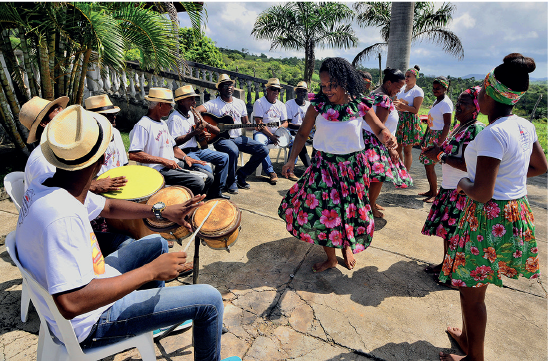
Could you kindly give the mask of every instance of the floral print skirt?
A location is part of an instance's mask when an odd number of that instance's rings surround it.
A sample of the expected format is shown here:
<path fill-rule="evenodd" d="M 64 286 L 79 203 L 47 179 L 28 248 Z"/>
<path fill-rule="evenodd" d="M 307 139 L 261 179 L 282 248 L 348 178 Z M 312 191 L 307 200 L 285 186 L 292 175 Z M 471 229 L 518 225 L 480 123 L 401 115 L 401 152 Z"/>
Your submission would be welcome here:
<path fill-rule="evenodd" d="M 283 199 L 278 210 L 278 214 L 286 223 L 287 230 L 294 236 L 306 242 L 334 248 L 343 248 L 349 245 L 353 253 L 358 253 L 366 249 L 370 244 L 373 236 L 374 226 L 374 220 L 367 195 L 369 187 L 369 174 L 370 166 L 363 151 L 342 155 L 336 155 L 318 151 L 314 152 L 311 164 L 297 183 L 294 184 Z"/>
<path fill-rule="evenodd" d="M 413 185 L 413 181 L 403 163 L 399 160 L 395 163 L 393 162 L 387 149 L 372 133 L 364 130 L 363 135 L 365 146 L 364 152 L 371 167 L 370 178 L 371 182 L 382 182 L 389 181 L 399 188 L 406 188 Z"/>
<path fill-rule="evenodd" d="M 412 145 L 416 145 L 420 144 L 421 140 L 421 123 L 420 119 L 417 114 L 415 114 L 408 112 L 399 112 L 399 121 L 396 136 L 398 144 L 403 146 Z"/>
<path fill-rule="evenodd" d="M 451 280 L 452 285 L 459 287 L 480 287 L 490 283 L 502 287 L 502 275 L 516 280 L 521 275 L 529 279 L 538 278 L 540 274 L 537 243 L 535 238 L 534 219 L 526 196 L 516 200 L 492 200 L 483 204 L 467 198 L 466 205 L 458 223 L 457 231 L 449 238 L 449 247 L 445 257 L 439 279 L 443 282 Z"/>
<path fill-rule="evenodd" d="M 428 147 L 436 145 L 438 141 L 438 139 L 442 132 L 442 130 L 435 130 L 427 129 L 427 131 L 424 136 L 424 141 L 422 145 L 422 147 Z M 429 158 L 425 156 L 421 153 L 419 157 L 420 162 L 425 165 L 431 165 L 436 163 L 438 161 L 434 161 Z"/>
<path fill-rule="evenodd" d="M 434 200 L 422 230 L 422 235 L 437 236 L 445 239 L 453 234 L 457 227 L 457 223 L 466 204 L 467 197 L 466 195 L 458 194 L 455 189 L 448 189 L 440 188 L 437 195 Z"/>

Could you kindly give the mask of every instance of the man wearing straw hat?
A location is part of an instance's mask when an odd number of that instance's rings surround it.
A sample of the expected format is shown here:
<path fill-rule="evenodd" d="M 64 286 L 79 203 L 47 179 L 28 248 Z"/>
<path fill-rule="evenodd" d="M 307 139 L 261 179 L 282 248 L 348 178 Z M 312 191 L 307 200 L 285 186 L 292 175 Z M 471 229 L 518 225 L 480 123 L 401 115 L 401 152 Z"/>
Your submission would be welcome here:
<path fill-rule="evenodd" d="M 303 121 L 305 115 L 310 103 L 307 96 L 308 94 L 307 83 L 304 81 L 300 81 L 294 89 L 296 96 L 297 97 L 286 102 L 286 106 L 288 118 L 288 127 L 294 139 L 295 135 Z M 311 163 L 305 146 L 299 155 L 299 156 L 306 169 Z M 297 181 L 299 179 L 292 173 L 288 173 L 288 178 L 293 181 Z M 293 144 L 293 139 L 289 148 L 289 153 L 291 152 L 291 148 Z"/>
<path fill-rule="evenodd" d="M 149 93 L 145 98 L 149 103 L 147 115 L 142 117 L 132 130 L 130 136 L 129 159 L 157 170 L 163 175 L 167 185 L 179 185 L 187 187 L 195 194 L 207 193 L 213 181 L 213 175 L 204 170 L 197 174 L 205 175 L 206 179 L 194 173 L 184 169 L 186 167 L 191 168 L 195 163 L 203 166 L 207 163 L 188 156 L 178 147 L 170 133 L 166 123 L 161 119 L 168 116 L 173 108 L 174 100 L 172 91 L 165 88 L 150 88 Z"/>
<path fill-rule="evenodd" d="M 148 236 L 104 258 L 89 223 L 86 205 L 96 207 L 96 213 L 106 217 L 143 218 L 157 217 L 149 205 L 110 199 L 88 192 L 92 180 L 104 163 L 104 155 L 112 136 L 112 127 L 107 119 L 99 114 L 87 111 L 77 104 L 62 111 L 45 129 L 41 144 L 43 155 L 56 169 L 55 173 L 49 173 L 39 176 L 30 184 L 25 196 L 16 231 L 16 243 L 21 263 L 52 296 L 61 315 L 70 321 L 80 345 L 84 348 L 97 347 L 122 340 L 127 337 L 166 327 L 190 319 L 194 319 L 193 334 L 195 360 L 220 360 L 220 343 L 222 331 L 223 303 L 220 293 L 209 285 L 192 285 L 165 287 L 165 281 L 177 277 L 186 260 L 186 252 L 168 253 L 167 242 L 157 234 Z M 165 207 L 160 216 L 189 227 L 184 218 L 200 205 L 205 195 L 198 195 L 184 203 Z M 62 337 L 47 304 L 42 302 L 35 306 L 48 321 L 48 326 L 55 337 L 62 341 Z"/>
<path fill-rule="evenodd" d="M 233 129 L 229 131 L 230 139 L 220 139 L 215 142 L 214 146 L 217 151 L 228 154 L 229 158 L 229 169 L 227 179 L 227 191 L 234 194 L 238 194 L 238 188 L 249 189 L 250 185 L 246 181 L 246 177 L 254 172 L 263 159 L 267 156 L 269 151 L 265 146 L 254 140 L 243 136 L 241 129 Z M 234 87 L 234 81 L 226 74 L 221 74 L 216 85 L 219 92 L 218 97 L 201 105 L 195 109 L 199 112 L 208 112 L 219 117 L 230 115 L 233 119 L 235 124 L 248 124 L 247 108 L 244 102 L 240 99 L 233 97 Z M 251 155 L 250 159 L 244 166 L 237 170 L 238 155 L 240 151 Z"/>
<path fill-rule="evenodd" d="M 203 166 L 199 164 L 193 165 L 193 169 L 204 169 L 208 172 L 214 174 L 214 180 L 208 194 L 210 198 L 219 198 L 230 199 L 229 195 L 223 195 L 222 191 L 226 186 L 226 181 L 228 173 L 228 162 L 229 158 L 226 153 L 211 150 L 207 148 L 199 149 L 196 136 L 200 136 L 205 129 L 210 133 L 218 134 L 220 129 L 207 123 L 196 120 L 190 109 L 196 106 L 196 97 L 200 97 L 195 92 L 191 85 L 186 85 L 175 90 L 175 98 L 178 108 L 171 113 L 166 123 L 170 132 L 176 143 L 188 157 L 211 163 L 215 168 L 215 172 L 211 169 L 209 165 Z"/>

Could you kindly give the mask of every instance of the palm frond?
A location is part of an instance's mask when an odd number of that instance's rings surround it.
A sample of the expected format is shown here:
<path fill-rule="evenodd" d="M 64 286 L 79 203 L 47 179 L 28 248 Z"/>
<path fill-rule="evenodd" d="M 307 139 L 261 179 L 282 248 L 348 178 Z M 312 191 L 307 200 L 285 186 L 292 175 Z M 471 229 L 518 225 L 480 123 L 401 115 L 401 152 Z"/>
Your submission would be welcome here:
<path fill-rule="evenodd" d="M 461 42 L 457 35 L 450 31 L 446 29 L 439 29 L 435 30 L 431 30 L 421 33 L 413 35 L 413 41 L 420 41 L 427 40 L 431 41 L 436 44 L 442 45 L 442 49 L 446 52 L 455 56 L 459 59 L 464 59 L 464 50 Z"/>
<path fill-rule="evenodd" d="M 352 65 L 356 66 L 361 63 L 364 62 L 372 56 L 381 52 L 384 52 L 388 44 L 386 43 L 376 43 L 364 49 L 356 55 L 352 62 Z"/>

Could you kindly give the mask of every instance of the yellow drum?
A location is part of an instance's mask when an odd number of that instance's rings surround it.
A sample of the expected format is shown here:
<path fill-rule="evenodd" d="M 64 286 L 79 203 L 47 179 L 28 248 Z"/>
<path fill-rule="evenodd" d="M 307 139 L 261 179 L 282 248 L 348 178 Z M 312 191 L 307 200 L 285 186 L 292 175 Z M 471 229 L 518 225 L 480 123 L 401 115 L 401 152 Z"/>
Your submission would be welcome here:
<path fill-rule="evenodd" d="M 241 223 L 241 212 L 237 206 L 231 201 L 223 199 L 214 199 L 206 202 L 195 210 L 192 217 L 192 226 L 197 229 L 217 201 L 219 202 L 198 233 L 203 242 L 213 249 L 230 251 L 230 246 L 237 241 Z"/>
<path fill-rule="evenodd" d="M 145 203 L 154 194 L 164 187 L 164 178 L 159 172 L 152 168 L 144 166 L 134 165 L 129 165 L 111 169 L 99 176 L 98 179 L 110 177 L 112 178 L 122 176 L 126 176 L 127 182 L 119 191 L 115 191 L 101 194 L 107 198 L 125 200 L 141 203 Z M 106 219 L 109 227 L 116 230 L 129 235 L 135 239 L 138 239 L 154 233 L 144 225 L 142 219 Z"/>

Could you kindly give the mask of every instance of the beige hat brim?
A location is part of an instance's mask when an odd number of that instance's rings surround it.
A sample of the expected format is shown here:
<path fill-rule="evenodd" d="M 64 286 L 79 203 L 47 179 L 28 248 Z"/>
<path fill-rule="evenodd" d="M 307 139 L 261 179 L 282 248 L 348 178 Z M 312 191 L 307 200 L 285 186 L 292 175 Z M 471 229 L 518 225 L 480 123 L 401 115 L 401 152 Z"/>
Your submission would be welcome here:
<path fill-rule="evenodd" d="M 70 98 L 66 96 L 62 96 L 49 103 L 37 116 L 33 122 L 31 127 L 29 133 L 26 143 L 29 144 L 34 142 L 37 140 L 36 135 L 37 129 L 41 121 L 51 108 L 56 105 L 60 105 L 64 108 L 66 108 Z"/>
<path fill-rule="evenodd" d="M 229 83 L 235 84 L 235 81 L 230 79 L 226 79 L 222 81 L 217 83 L 216 88 L 220 88 L 219 87 L 221 84 L 231 82 Z"/>
<path fill-rule="evenodd" d="M 109 114 L 116 113 L 120 112 L 121 109 L 119 107 L 115 106 L 112 107 L 114 108 L 104 110 L 96 111 L 94 111 L 90 109 L 87 111 L 95 112 L 101 114 Z"/>
<path fill-rule="evenodd" d="M 170 99 L 166 99 L 160 98 L 151 97 L 147 95 L 146 97 L 145 95 L 145 100 L 153 102 L 169 103 L 172 104 L 174 103 L 174 101 Z"/>
<path fill-rule="evenodd" d="M 61 169 L 72 171 L 81 170 L 95 163 L 105 152 L 112 138 L 112 127 L 108 119 L 102 115 L 94 112 L 89 112 L 99 124 L 103 131 L 103 135 L 102 140 L 95 154 L 88 160 L 76 165 L 68 165 L 64 163 L 57 158 L 47 142 L 47 131 L 49 123 L 45 128 L 40 141 L 41 150 L 45 158 L 54 166 Z"/>
<path fill-rule="evenodd" d="M 174 98 L 175 101 L 182 100 L 191 97 L 199 97 L 199 95 L 195 93 L 191 93 L 189 94 L 185 94 L 178 96 Z"/>

